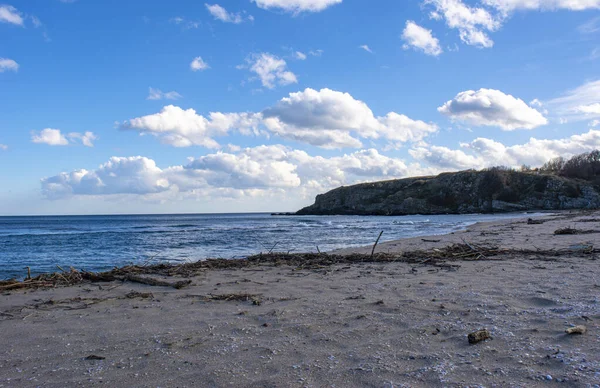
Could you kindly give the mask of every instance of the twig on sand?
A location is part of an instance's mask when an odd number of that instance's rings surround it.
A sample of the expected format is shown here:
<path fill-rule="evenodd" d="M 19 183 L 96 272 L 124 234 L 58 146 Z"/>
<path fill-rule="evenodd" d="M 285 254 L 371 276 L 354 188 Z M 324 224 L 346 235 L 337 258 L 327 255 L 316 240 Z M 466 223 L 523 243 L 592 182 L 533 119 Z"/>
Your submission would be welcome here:
<path fill-rule="evenodd" d="M 371 256 L 371 259 L 374 255 L 375 249 L 384 231 L 381 231 L 378 237 L 373 246 L 371 254 L 370 258 Z"/>
<path fill-rule="evenodd" d="M 477 258 L 478 260 L 481 256 L 482 257 L 485 259 L 487 259 L 487 257 L 477 249 L 470 244 L 463 238 L 461 238 L 464 244 L 479 255 Z"/>

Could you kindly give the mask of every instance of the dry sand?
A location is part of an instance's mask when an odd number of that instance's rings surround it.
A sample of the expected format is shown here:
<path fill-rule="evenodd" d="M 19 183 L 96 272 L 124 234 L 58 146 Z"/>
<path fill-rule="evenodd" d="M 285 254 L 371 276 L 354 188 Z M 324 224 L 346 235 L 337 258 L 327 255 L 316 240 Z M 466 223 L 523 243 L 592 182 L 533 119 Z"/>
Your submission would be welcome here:
<path fill-rule="evenodd" d="M 424 387 L 510 387 L 537 386 L 598 387 L 600 383 L 600 271 L 596 253 L 583 253 L 584 246 L 600 245 L 600 233 L 554 236 L 553 231 L 563 226 L 592 231 L 600 231 L 600 212 L 555 215 L 542 225 L 529 225 L 522 220 L 473 225 L 468 231 L 425 239 L 440 242 L 423 242 L 421 238 L 379 244 L 378 251 L 391 252 L 440 247 L 459 242 L 518 249 L 565 250 L 559 256 L 505 254 L 485 260 L 454 261 L 445 267 L 397 262 L 329 266 L 315 270 L 265 266 L 209 271 L 192 279 L 194 284 L 181 290 L 122 282 L 100 283 L 53 289 L 4 292 L 0 297 L 0 387 L 132 386 L 141 387 Z M 470 346 L 466 334 L 486 328 L 491 332 L 492 339 Z M 207 295 L 252 294 L 247 300 L 211 300 Z M 574 325 L 585 325 L 588 331 L 582 335 L 567 335 L 564 330 Z M 134 295 L 131 291 L 153 295 Z M 102 359 L 85 359 L 92 355 Z"/>

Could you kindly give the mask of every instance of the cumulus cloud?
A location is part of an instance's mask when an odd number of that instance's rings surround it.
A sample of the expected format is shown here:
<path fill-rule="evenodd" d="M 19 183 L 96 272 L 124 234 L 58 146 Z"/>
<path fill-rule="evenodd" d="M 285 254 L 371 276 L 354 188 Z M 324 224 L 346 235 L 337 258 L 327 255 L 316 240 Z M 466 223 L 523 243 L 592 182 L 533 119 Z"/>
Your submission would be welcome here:
<path fill-rule="evenodd" d="M 14 7 L 10 5 L 0 5 L 0 22 L 12 24 L 20 26 L 24 26 L 24 19 L 21 13 Z"/>
<path fill-rule="evenodd" d="M 425 0 L 424 4 L 433 6 L 433 10 L 430 14 L 430 17 L 437 20 L 443 19 L 448 27 L 459 31 L 460 39 L 467 44 L 482 48 L 488 48 L 493 46 L 494 42 L 487 34 L 499 29 L 501 25 L 501 21 L 489 11 L 480 7 L 471 7 L 467 5 L 461 0 Z"/>
<path fill-rule="evenodd" d="M 411 21 L 407 21 L 401 38 L 405 41 L 403 48 L 408 49 L 413 48 L 421 51 L 428 55 L 435 56 L 439 56 L 443 51 L 439 44 L 439 40 L 433 36 L 432 31 L 422 27 Z"/>
<path fill-rule="evenodd" d="M 59 129 L 46 128 L 38 132 L 32 132 L 31 141 L 34 143 L 51 145 L 52 146 L 61 146 L 68 145 L 69 142 Z"/>
<path fill-rule="evenodd" d="M 320 12 L 333 5 L 342 3 L 342 0 L 252 0 L 259 8 L 268 9 L 279 9 L 289 13 L 298 14 L 304 12 Z"/>
<path fill-rule="evenodd" d="M 488 89 L 481 89 L 477 91 L 470 90 L 459 93 L 454 99 L 447 102 L 442 106 L 438 108 L 439 112 L 449 117 L 453 120 L 462 121 L 477 126 L 496 126 L 501 128 L 506 131 L 510 131 L 520 129 L 532 129 L 547 124 L 548 120 L 537 110 L 529 106 L 522 100 L 506 94 L 498 90 Z"/>
<path fill-rule="evenodd" d="M 569 91 L 562 96 L 551 100 L 546 103 L 550 110 L 558 116 L 564 119 L 576 121 L 594 119 L 600 118 L 600 80 L 594 80 L 586 83 L 574 89 Z"/>
<path fill-rule="evenodd" d="M 16 72 L 18 71 L 19 67 L 18 63 L 11 59 L 4 58 L 0 58 L 0 73 L 7 71 L 12 71 Z"/>
<path fill-rule="evenodd" d="M 191 70 L 194 71 L 202 71 L 210 68 L 210 66 L 202 59 L 203 58 L 199 56 L 195 58 L 194 58 L 190 65 Z"/>
<path fill-rule="evenodd" d="M 205 4 L 206 7 L 210 14 L 217 20 L 227 23 L 239 24 L 243 22 L 244 18 L 241 13 L 231 13 L 221 6 L 217 4 L 209 5 L 211 4 Z M 247 20 L 254 20 L 251 16 Z"/>
<path fill-rule="evenodd" d="M 217 113 L 210 113 L 208 118 L 198 114 L 192 109 L 185 110 L 176 106 L 170 105 L 165 107 L 158 113 L 144 116 L 128 120 L 121 124 L 122 129 L 136 130 L 143 134 L 151 134 L 160 137 L 162 142 L 176 147 L 187 147 L 195 145 L 211 148 L 220 148 L 219 144 L 212 138 L 226 135 L 229 130 L 236 128 L 242 131 L 247 130 L 254 125 L 255 119 L 252 114 L 238 113 L 229 114 Z"/>
<path fill-rule="evenodd" d="M 183 97 L 180 94 L 175 91 L 167 92 L 163 92 L 159 89 L 155 89 L 151 87 L 149 89 L 149 94 L 147 98 L 147 100 L 160 100 L 165 99 L 172 100 L 176 100 Z"/>
<path fill-rule="evenodd" d="M 515 11 L 552 11 L 559 10 L 580 11 L 600 9 L 600 0 L 482 0 L 479 6 L 473 7 L 468 5 L 462 0 L 425 0 L 424 4 L 429 6 L 433 9 L 430 13 L 430 18 L 438 20 L 444 20 L 448 27 L 459 31 L 460 39 L 466 44 L 482 48 L 488 48 L 493 47 L 494 43 L 489 34 L 498 30 Z"/>
<path fill-rule="evenodd" d="M 237 67 L 240 69 L 247 68 L 259 78 L 263 86 L 269 89 L 274 89 L 278 85 L 283 86 L 298 83 L 296 75 L 287 69 L 287 65 L 286 61 L 274 55 L 267 53 L 251 54 L 246 60 L 246 65 L 241 65 Z"/>
<path fill-rule="evenodd" d="M 201 190 L 228 190 L 229 194 L 246 192 L 261 193 L 277 190 L 291 190 L 295 193 L 303 192 L 312 194 L 341 185 L 376 179 L 405 177 L 409 172 L 418 172 L 418 166 L 407 166 L 402 160 L 391 158 L 381 154 L 375 148 L 334 157 L 311 156 L 304 151 L 296 150 L 280 145 L 272 145 L 249 148 L 230 153 L 220 152 L 189 160 L 187 164 L 160 169 L 153 160 L 141 156 L 131 157 L 113 157 L 106 163 L 91 171 L 83 169 L 63 173 L 41 180 L 42 192 L 48 198 L 54 199 L 76 196 L 133 195 L 149 196 L 161 195 L 167 192 L 182 193 L 191 193 Z"/>
<path fill-rule="evenodd" d="M 384 138 L 395 142 L 418 141 L 438 130 L 436 125 L 411 119 L 406 116 L 392 112 L 383 117 L 376 117 L 366 103 L 355 99 L 349 94 L 327 89 L 316 90 L 308 88 L 302 92 L 293 93 L 279 101 L 276 105 L 265 110 L 263 114 L 266 127 L 272 132 L 282 137 L 300 141 L 326 148 L 360 147 L 362 144 L 358 138 Z"/>
<path fill-rule="evenodd" d="M 391 112 L 384 116 L 376 117 L 366 103 L 355 99 L 350 94 L 326 89 L 316 90 L 308 88 L 301 92 L 291 93 L 274 105 L 261 112 L 226 113 L 212 112 L 206 117 L 198 114 L 192 109 L 184 110 L 179 107 L 171 105 L 165 107 L 158 113 L 128 120 L 120 126 L 124 129 L 136 130 L 143 134 L 147 133 L 160 137 L 162 142 L 173 146 L 184 147 L 195 145 L 211 148 L 221 148 L 214 138 L 227 135 L 233 129 L 244 135 L 266 135 L 273 134 L 286 139 L 309 144 L 327 149 L 344 148 L 357 148 L 362 146 L 361 139 L 384 139 L 395 145 L 407 142 L 419 141 L 437 131 L 438 127 L 434 124 L 412 119 L 402 114 Z"/>
<path fill-rule="evenodd" d="M 38 144 L 45 144 L 53 146 L 65 146 L 73 143 L 80 142 L 85 146 L 90 147 L 94 147 L 93 141 L 97 139 L 96 135 L 92 132 L 79 133 L 77 132 L 72 132 L 66 135 L 62 134 L 61 130 L 57 129 L 47 128 L 37 132 L 32 130 L 31 139 L 32 142 Z"/>
<path fill-rule="evenodd" d="M 169 182 L 164 176 L 164 171 L 157 167 L 154 161 L 144 157 L 139 156 L 126 158 L 120 157 L 112 157 L 107 163 L 100 165 L 98 169 L 91 171 L 83 169 L 42 179 L 42 194 L 49 198 L 62 198 L 74 195 L 100 195 L 123 194 L 147 194 L 158 193 L 168 190 Z"/>
<path fill-rule="evenodd" d="M 559 156 L 568 157 L 600 148 L 600 130 L 590 130 L 587 132 L 560 139 L 541 139 L 531 138 L 527 143 L 507 146 L 495 140 L 487 138 L 478 138 L 468 143 L 460 143 L 460 149 L 451 149 L 447 147 L 431 146 L 415 147 L 408 152 L 419 162 L 423 162 L 443 170 L 457 170 L 471 168 L 481 168 L 502 165 L 515 167 L 523 165 L 538 167 L 550 160 Z"/>

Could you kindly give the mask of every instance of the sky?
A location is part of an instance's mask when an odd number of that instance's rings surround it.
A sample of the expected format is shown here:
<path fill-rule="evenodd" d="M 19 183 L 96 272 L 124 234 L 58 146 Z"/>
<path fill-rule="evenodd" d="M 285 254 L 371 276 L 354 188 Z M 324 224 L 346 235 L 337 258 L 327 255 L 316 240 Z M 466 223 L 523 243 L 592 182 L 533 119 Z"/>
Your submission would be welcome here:
<path fill-rule="evenodd" d="M 600 148 L 600 0 L 211 0 L 0 0 L 0 215 L 203 213 L 294 211 L 313 202 L 316 195 L 343 185 L 499 165 L 536 167 L 557 156 L 567 157 Z"/>

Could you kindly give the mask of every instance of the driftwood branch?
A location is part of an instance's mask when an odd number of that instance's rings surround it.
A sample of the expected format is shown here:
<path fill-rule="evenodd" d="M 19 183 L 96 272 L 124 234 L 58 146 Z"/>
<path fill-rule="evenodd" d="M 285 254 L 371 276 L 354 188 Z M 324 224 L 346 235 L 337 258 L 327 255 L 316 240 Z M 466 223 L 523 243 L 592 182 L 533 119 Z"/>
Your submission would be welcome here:
<path fill-rule="evenodd" d="M 378 237 L 373 246 L 372 251 L 370 257 L 372 258 L 374 255 L 375 249 L 383 233 L 383 231 L 381 231 Z"/>

